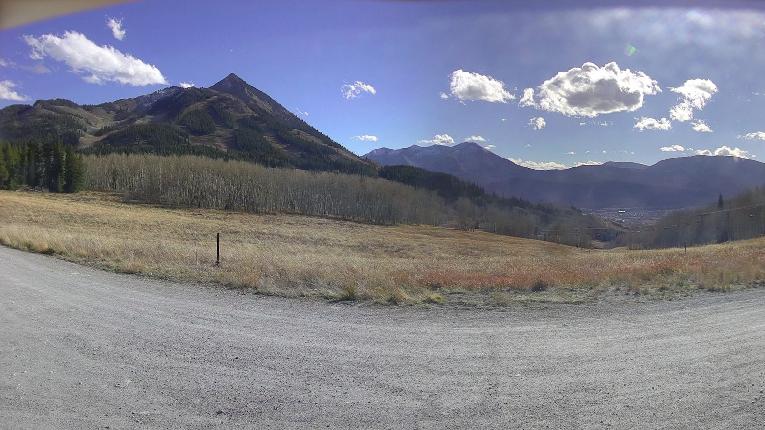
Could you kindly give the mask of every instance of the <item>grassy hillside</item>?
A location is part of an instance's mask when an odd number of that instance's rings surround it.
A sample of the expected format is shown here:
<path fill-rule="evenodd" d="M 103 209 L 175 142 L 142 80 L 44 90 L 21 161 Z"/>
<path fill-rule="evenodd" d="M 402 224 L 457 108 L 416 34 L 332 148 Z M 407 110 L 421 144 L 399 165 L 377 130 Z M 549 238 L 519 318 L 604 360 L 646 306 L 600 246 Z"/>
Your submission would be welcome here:
<path fill-rule="evenodd" d="M 724 290 L 765 281 L 765 239 L 760 239 L 681 250 L 630 251 L 625 249 L 587 250 L 539 241 L 426 226 L 378 226 L 303 216 L 245 214 L 203 209 L 178 209 L 123 203 L 118 196 L 96 192 L 69 195 L 0 191 L 0 244 L 55 255 L 73 261 L 121 271 L 173 279 L 209 282 L 250 289 L 267 294 L 400 303 L 434 302 L 501 304 L 517 301 L 557 301 L 576 302 L 592 299 L 603 293 L 664 295 L 691 292 L 699 289 Z M 214 267 L 216 232 L 222 233 L 222 266 Z"/>

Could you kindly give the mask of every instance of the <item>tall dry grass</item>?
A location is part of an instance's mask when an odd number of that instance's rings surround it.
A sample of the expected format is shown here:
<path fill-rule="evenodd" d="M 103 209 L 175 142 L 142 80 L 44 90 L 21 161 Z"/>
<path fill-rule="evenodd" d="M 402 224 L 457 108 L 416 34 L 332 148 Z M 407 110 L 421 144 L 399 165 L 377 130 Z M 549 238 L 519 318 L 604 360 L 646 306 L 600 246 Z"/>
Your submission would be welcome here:
<path fill-rule="evenodd" d="M 686 292 L 697 288 L 726 289 L 765 281 L 765 243 L 763 239 L 677 250 L 586 250 L 539 241 L 426 226 L 375 226 L 344 221 L 289 215 L 259 215 L 208 210 L 186 210 L 122 203 L 118 196 L 99 193 L 64 195 L 0 191 L 0 244 L 27 250 L 54 254 L 69 260 L 114 270 L 172 279 L 219 283 L 229 286 L 251 288 L 266 294 L 370 300 L 395 303 L 488 300 L 502 301 L 515 298 L 541 297 L 546 300 L 577 300 L 597 296 L 600 292 L 617 290 L 626 293 L 655 293 Z M 222 236 L 222 265 L 215 268 L 215 235 L 219 231 Z"/>

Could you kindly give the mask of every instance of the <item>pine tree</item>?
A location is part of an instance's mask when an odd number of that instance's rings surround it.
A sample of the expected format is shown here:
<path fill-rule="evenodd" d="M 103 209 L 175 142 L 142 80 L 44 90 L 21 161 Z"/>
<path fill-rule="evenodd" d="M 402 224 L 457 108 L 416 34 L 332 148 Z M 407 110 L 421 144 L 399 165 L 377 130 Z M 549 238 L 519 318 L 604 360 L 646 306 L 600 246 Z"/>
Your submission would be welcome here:
<path fill-rule="evenodd" d="M 67 146 L 65 151 L 64 180 L 63 191 L 67 193 L 75 193 L 81 189 L 84 177 L 84 167 L 82 159 L 79 155 L 74 152 L 70 146 Z"/>
<path fill-rule="evenodd" d="M 719 194 L 718 201 L 718 208 L 721 209 L 724 207 L 724 202 L 722 194 Z"/>
<path fill-rule="evenodd" d="M 63 188 L 64 166 L 64 152 L 61 143 L 49 143 L 45 145 L 45 184 L 50 192 L 61 192 Z"/>
<path fill-rule="evenodd" d="M 6 148 L 7 144 L 0 144 L 0 189 L 4 189 L 8 187 L 8 183 L 9 173 L 7 166 L 6 155 Z"/>

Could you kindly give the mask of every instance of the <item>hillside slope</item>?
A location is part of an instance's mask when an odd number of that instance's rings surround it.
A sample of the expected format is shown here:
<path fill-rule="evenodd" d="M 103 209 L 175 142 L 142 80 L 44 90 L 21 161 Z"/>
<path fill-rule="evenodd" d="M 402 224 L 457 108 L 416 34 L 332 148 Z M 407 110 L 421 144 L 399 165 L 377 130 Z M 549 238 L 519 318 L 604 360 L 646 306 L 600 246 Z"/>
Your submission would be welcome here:
<path fill-rule="evenodd" d="M 371 163 L 358 157 L 290 112 L 272 98 L 232 73 L 209 88 L 191 88 L 168 87 L 147 95 L 95 105 L 79 105 L 68 100 L 57 99 L 36 101 L 33 105 L 13 105 L 0 110 L 0 138 L 11 141 L 32 141 L 59 140 L 66 144 L 76 145 L 83 151 L 94 153 L 123 152 L 153 152 L 167 154 L 195 154 L 253 161 L 265 165 L 366 174 L 374 174 L 375 168 Z"/>

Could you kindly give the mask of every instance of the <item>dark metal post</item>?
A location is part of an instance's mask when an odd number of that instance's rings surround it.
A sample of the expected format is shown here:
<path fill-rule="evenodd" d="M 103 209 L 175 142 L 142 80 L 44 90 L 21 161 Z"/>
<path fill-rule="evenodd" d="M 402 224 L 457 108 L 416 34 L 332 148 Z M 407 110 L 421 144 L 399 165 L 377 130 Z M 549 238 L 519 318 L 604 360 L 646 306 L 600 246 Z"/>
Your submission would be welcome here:
<path fill-rule="evenodd" d="M 217 233 L 216 236 L 216 266 L 219 266 L 220 264 L 220 233 Z"/>

